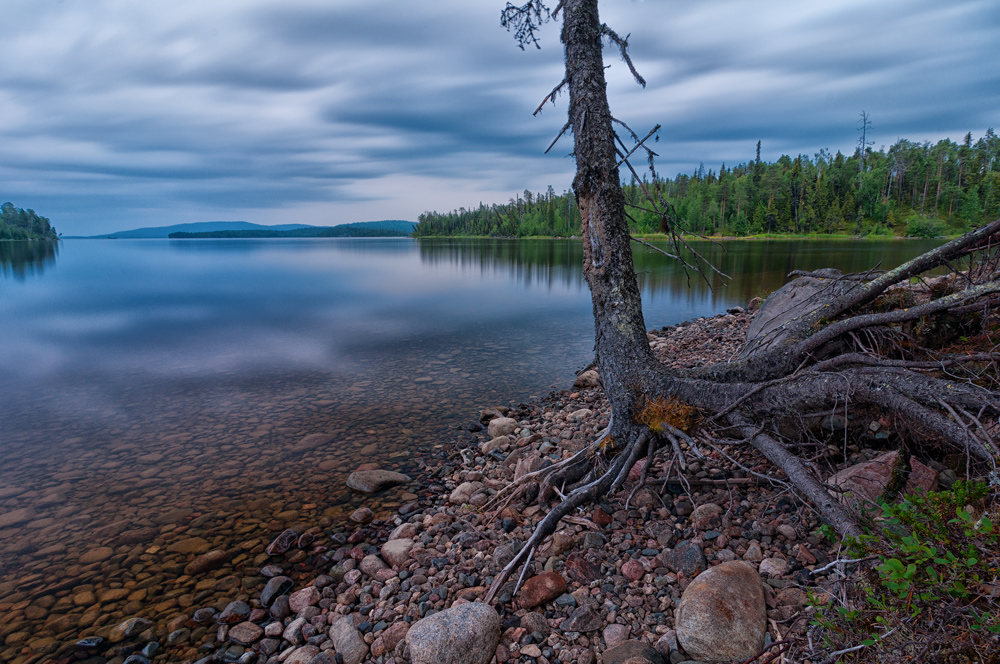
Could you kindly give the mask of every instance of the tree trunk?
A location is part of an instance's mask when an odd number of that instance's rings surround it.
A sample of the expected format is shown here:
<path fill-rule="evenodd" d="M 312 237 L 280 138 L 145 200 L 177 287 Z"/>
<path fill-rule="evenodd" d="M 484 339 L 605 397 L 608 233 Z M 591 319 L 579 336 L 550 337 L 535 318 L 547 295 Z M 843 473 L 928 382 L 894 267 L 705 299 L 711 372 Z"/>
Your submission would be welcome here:
<path fill-rule="evenodd" d="M 602 35 L 597 0 L 568 0 L 564 6 L 562 40 L 565 46 L 566 74 L 570 92 L 569 116 L 573 131 L 577 171 L 573 184 L 582 221 L 585 278 L 591 290 L 595 327 L 596 359 L 615 420 L 624 426 L 633 420 L 633 409 L 642 397 L 642 384 L 652 377 L 657 364 L 648 343 L 639 290 L 632 263 L 632 254 L 615 148 L 615 136 L 607 98 L 602 49 Z"/>
<path fill-rule="evenodd" d="M 839 501 L 832 498 L 819 475 L 794 451 L 798 440 L 777 424 L 795 418 L 803 436 L 809 415 L 849 406 L 892 415 L 906 435 L 961 450 L 981 468 L 996 468 L 998 453 L 993 434 L 1000 411 L 999 353 L 966 354 L 925 348 L 914 332 L 920 325 L 932 329 L 939 316 L 966 316 L 958 324 L 997 322 L 991 307 L 1000 306 L 1000 219 L 887 272 L 853 275 L 822 271 L 788 284 L 782 291 L 811 288 L 782 309 L 780 292 L 766 301 L 755 334 L 738 359 L 690 370 L 668 369 L 656 360 L 649 345 L 635 272 L 620 180 L 614 126 L 607 99 L 601 37 L 606 36 L 625 52 L 626 43 L 600 23 L 597 0 L 567 0 L 561 3 L 570 125 L 573 131 L 577 172 L 573 184 L 581 220 L 585 278 L 592 293 L 596 362 L 612 413 L 606 432 L 577 454 L 522 478 L 497 494 L 493 501 L 512 500 L 525 482 L 538 483 L 533 494 L 546 506 L 562 486 L 565 497 L 549 511 L 514 559 L 497 575 L 484 601 L 491 602 L 513 569 L 522 564 L 572 509 L 620 489 L 639 456 L 652 456 L 660 445 L 669 443 L 680 458 L 696 449 L 695 441 L 668 421 L 650 421 L 650 404 L 678 401 L 701 412 L 706 426 L 723 421 L 771 461 L 830 524 L 846 535 L 861 533 L 857 522 Z M 978 272 L 953 281 L 954 292 L 918 303 L 883 297 L 889 289 L 937 268 L 954 265 L 974 253 Z M 504 17 L 515 25 L 531 19 L 535 4 L 519 8 L 509 4 Z M 960 368 L 974 362 L 987 367 L 963 374 Z M 926 202 L 930 168 L 928 164 L 922 201 Z M 663 210 L 661 221 L 674 223 Z"/>

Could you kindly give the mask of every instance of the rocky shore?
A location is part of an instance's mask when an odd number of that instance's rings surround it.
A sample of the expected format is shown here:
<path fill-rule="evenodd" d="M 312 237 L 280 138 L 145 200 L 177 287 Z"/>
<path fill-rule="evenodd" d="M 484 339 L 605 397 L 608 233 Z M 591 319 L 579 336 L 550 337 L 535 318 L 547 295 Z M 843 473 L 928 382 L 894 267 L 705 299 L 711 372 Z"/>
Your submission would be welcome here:
<path fill-rule="evenodd" d="M 766 477 L 776 472 L 750 448 L 726 445 L 717 432 L 700 431 L 704 457 L 689 464 L 681 479 L 658 458 L 641 488 L 637 467 L 620 495 L 608 495 L 597 505 L 564 520 L 561 529 L 534 555 L 515 598 L 516 574 L 502 587 L 496 611 L 477 602 L 544 515 L 548 506 L 524 497 L 493 513 L 482 509 L 509 481 L 573 454 L 595 438 L 607 424 L 608 406 L 592 375 L 584 373 L 574 387 L 534 403 L 484 408 L 478 419 L 455 428 L 453 439 L 437 445 L 412 478 L 362 463 L 348 483 L 371 498 L 350 515 L 347 529 L 326 517 L 250 531 L 236 548 L 218 548 L 197 534 L 197 523 L 183 517 L 172 531 L 136 535 L 135 564 L 165 548 L 174 552 L 195 590 L 145 603 L 141 580 L 103 591 L 121 594 L 134 615 L 120 622 L 79 626 L 79 640 L 17 655 L 12 664 L 43 662 L 98 664 L 146 664 L 150 662 L 300 664 L 439 662 L 630 664 L 746 660 L 769 644 L 803 632 L 812 616 L 809 595 L 822 603 L 832 580 L 823 567 L 836 557 L 836 546 L 820 534 L 818 516 Z M 739 349 L 752 314 L 736 308 L 733 312 L 648 333 L 654 351 L 666 364 L 689 367 L 729 360 Z M 842 466 L 873 461 L 874 454 L 832 444 L 825 454 Z M 87 604 L 86 590 L 68 588 L 52 597 L 52 603 Z M 721 628 L 716 622 L 719 602 L 736 602 L 735 615 Z M 3 605 L 0 610 L 27 612 L 35 605 L 26 599 L 23 606 Z M 833 420 L 821 424 L 832 433 L 844 425 Z M 27 637 L 5 633 L 7 647 Z M 717 598 L 719 582 L 728 590 Z"/>

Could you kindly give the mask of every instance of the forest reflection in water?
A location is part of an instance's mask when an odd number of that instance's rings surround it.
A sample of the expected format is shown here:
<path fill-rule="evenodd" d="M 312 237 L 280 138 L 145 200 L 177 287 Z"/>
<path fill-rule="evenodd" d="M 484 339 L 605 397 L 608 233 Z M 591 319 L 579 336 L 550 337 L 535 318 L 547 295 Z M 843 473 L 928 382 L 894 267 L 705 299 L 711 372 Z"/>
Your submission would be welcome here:
<path fill-rule="evenodd" d="M 633 244 L 633 261 L 644 298 L 670 292 L 678 296 L 685 290 L 690 289 L 689 297 L 745 303 L 754 297 L 766 295 L 783 285 L 790 271 L 834 268 L 846 273 L 877 269 L 890 269 L 940 244 L 939 240 L 801 239 L 691 241 L 691 246 L 722 272 L 732 277 L 729 281 L 715 274 L 711 279 L 713 293 L 706 282 L 695 274 L 687 275 L 680 263 L 644 246 Z M 427 264 L 445 263 L 486 272 L 508 270 L 526 286 L 560 285 L 564 287 L 585 288 L 582 276 L 582 243 L 577 239 L 531 240 L 476 239 L 424 239 L 419 241 L 421 260 Z M 672 252 L 665 241 L 653 241 L 654 246 Z"/>
<path fill-rule="evenodd" d="M 58 252 L 58 241 L 0 241 L 0 275 L 23 279 L 28 275 L 39 274 L 47 267 L 54 265 Z"/>

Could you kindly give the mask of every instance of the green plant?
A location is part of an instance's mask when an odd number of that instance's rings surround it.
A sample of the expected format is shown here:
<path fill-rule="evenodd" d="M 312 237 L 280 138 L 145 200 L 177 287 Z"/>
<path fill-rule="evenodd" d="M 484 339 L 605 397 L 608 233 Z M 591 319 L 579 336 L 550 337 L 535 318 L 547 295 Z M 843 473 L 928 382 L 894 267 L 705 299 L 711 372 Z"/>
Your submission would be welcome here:
<path fill-rule="evenodd" d="M 884 504 L 865 535 L 845 540 L 850 556 L 874 562 L 856 577 L 849 605 L 826 609 L 818 607 L 813 624 L 824 631 L 833 648 L 839 644 L 860 642 L 879 654 L 878 661 L 909 661 L 913 656 L 936 662 L 1000 662 L 1000 598 L 993 589 L 1000 579 L 1000 533 L 993 523 L 1000 504 L 996 489 L 982 483 L 957 482 L 949 491 L 910 496 L 895 505 Z M 932 635 L 946 628 L 949 638 L 935 640 Z M 871 661 L 871 655 L 859 655 L 861 661 Z M 993 653 L 985 659 L 983 653 Z"/>
<path fill-rule="evenodd" d="M 946 223 L 939 219 L 930 217 L 926 217 L 918 214 L 913 214 L 907 218 L 906 225 L 905 234 L 910 237 L 931 238 L 942 236 L 948 233 L 948 228 Z"/>

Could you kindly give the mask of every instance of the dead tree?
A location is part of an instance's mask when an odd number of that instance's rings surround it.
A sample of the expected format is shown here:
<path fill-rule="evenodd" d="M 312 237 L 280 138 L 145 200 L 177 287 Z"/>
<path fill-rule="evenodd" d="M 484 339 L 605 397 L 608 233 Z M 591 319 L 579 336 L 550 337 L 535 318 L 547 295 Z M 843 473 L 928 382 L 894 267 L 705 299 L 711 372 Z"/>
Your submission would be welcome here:
<path fill-rule="evenodd" d="M 525 562 L 562 519 L 578 507 L 620 489 L 636 460 L 665 448 L 683 461 L 683 454 L 699 454 L 696 443 L 665 414 L 664 404 L 681 404 L 730 429 L 766 456 L 833 527 L 843 534 L 859 534 L 859 524 L 779 432 L 778 423 L 800 414 L 830 412 L 837 404 L 888 413 L 939 444 L 953 446 L 992 469 L 998 456 L 992 433 L 1000 407 L 994 385 L 948 370 L 952 367 L 992 365 L 1000 354 L 957 355 L 925 348 L 907 327 L 945 316 L 971 316 L 982 322 L 1000 296 L 997 247 L 1000 242 L 1000 219 L 887 272 L 843 276 L 825 272 L 798 276 L 802 284 L 811 284 L 806 307 L 761 314 L 758 330 L 741 357 L 731 362 L 688 370 L 667 369 L 654 358 L 647 339 L 618 167 L 623 165 L 636 174 L 628 158 L 639 150 L 653 157 L 644 140 L 612 116 L 607 100 L 602 48 L 605 41 L 614 46 L 638 82 L 645 85 L 628 58 L 627 41 L 599 21 L 597 0 L 562 0 L 551 12 L 538 0 L 531 0 L 519 7 L 508 4 L 501 19 L 523 45 L 536 43 L 538 26 L 551 17 L 562 22 L 566 77 L 542 102 L 553 101 L 563 87 L 569 88 L 569 120 L 560 135 L 572 130 L 577 171 L 573 185 L 582 219 L 585 276 L 592 294 L 597 368 L 612 414 L 603 436 L 576 455 L 522 480 L 541 484 L 540 498 L 547 498 L 546 486 L 564 487 L 563 499 L 551 508 L 512 562 L 499 574 L 484 600 L 490 603 L 511 572 Z M 952 283 L 948 294 L 893 309 L 888 291 L 937 268 L 957 266 L 964 259 L 973 267 Z M 669 254 L 702 273 L 711 269 L 679 236 L 672 208 L 654 191 L 646 191 L 649 208 L 658 213 L 671 238 Z M 629 149 L 614 129 L 621 126 L 634 143 Z"/>

